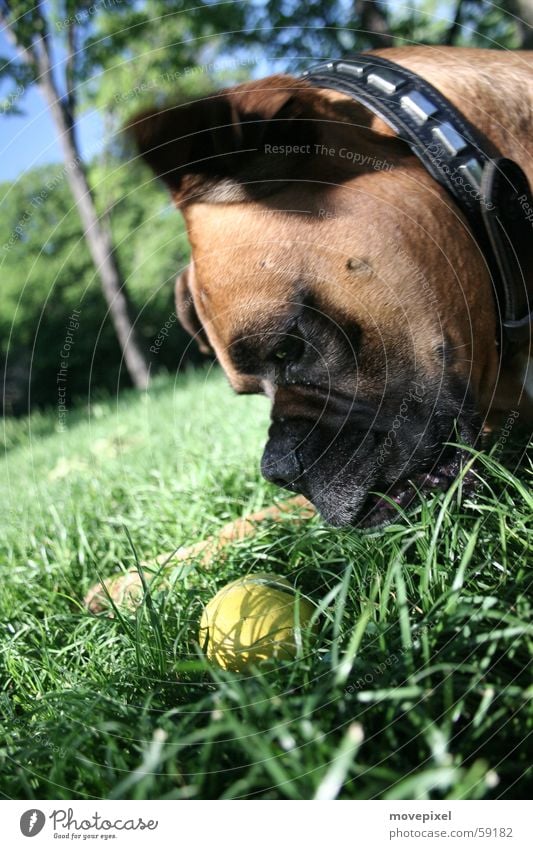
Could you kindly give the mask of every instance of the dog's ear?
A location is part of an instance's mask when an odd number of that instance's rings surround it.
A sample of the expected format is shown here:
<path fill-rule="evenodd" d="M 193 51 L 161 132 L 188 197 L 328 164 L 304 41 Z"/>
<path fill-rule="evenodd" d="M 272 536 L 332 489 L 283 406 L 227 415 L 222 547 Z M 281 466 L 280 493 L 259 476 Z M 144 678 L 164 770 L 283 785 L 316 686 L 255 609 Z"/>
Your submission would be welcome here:
<path fill-rule="evenodd" d="M 125 130 L 133 138 L 140 155 L 167 185 L 178 208 L 189 202 L 239 202 L 251 197 L 257 199 L 272 193 L 288 179 L 330 179 L 326 169 L 338 168 L 338 179 L 349 178 L 368 161 L 381 152 L 387 156 L 413 154 L 385 123 L 348 96 L 311 86 L 307 81 L 286 75 L 274 75 L 261 80 L 244 84 L 195 101 L 144 112 L 132 120 Z M 346 144 L 357 149 L 358 159 L 349 161 L 341 153 Z"/>
<path fill-rule="evenodd" d="M 310 114 L 311 89 L 306 82 L 284 75 L 277 75 L 252 83 L 244 84 L 192 102 L 144 112 L 132 120 L 125 129 L 127 134 L 133 137 L 140 155 L 169 188 L 178 207 L 189 200 L 228 201 L 241 199 L 243 195 L 242 184 L 249 181 L 272 181 L 272 176 L 281 178 L 295 172 L 294 160 L 280 155 L 263 156 L 266 145 L 277 146 L 285 144 L 312 144 L 315 136 L 312 122 L 304 119 Z"/>
<path fill-rule="evenodd" d="M 191 287 L 192 277 L 194 273 L 193 265 L 189 264 L 184 270 L 176 279 L 175 290 L 175 295 L 176 313 L 179 321 L 183 328 L 193 337 L 202 353 L 206 355 L 212 355 L 213 351 L 209 343 L 205 331 L 196 311 L 191 291 Z"/>

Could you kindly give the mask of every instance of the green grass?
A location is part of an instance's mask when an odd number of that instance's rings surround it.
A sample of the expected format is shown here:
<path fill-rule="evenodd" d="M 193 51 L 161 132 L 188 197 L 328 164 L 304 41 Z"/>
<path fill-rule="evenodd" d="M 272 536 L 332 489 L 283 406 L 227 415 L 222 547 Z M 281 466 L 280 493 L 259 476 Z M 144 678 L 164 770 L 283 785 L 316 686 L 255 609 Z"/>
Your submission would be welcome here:
<path fill-rule="evenodd" d="M 269 416 L 266 399 L 234 397 L 220 374 L 206 372 L 157 383 L 147 398 L 129 394 L 69 413 L 67 432 L 57 433 L 54 413 L 36 414 L 28 421 L 6 422 L 3 480 L 0 601 L 2 609 L 0 787 L 7 798 L 222 798 L 521 798 L 531 789 L 532 716 L 531 531 L 532 499 L 520 440 L 478 461 L 482 485 L 476 499 L 461 499 L 460 487 L 424 503 L 416 513 L 376 534 L 330 529 L 317 518 L 302 527 L 291 521 L 263 526 L 254 538 L 233 545 L 226 560 L 210 570 L 194 563 L 176 577 L 171 591 L 156 588 L 134 616 L 93 618 L 82 607 L 83 594 L 96 579 L 135 565 L 135 553 L 143 560 L 206 536 L 231 519 L 284 496 L 259 479 L 258 462 Z M 294 662 L 237 675 L 209 667 L 196 643 L 202 607 L 222 585 L 245 572 L 267 570 L 284 575 L 322 609 L 317 634 L 307 642 Z"/>

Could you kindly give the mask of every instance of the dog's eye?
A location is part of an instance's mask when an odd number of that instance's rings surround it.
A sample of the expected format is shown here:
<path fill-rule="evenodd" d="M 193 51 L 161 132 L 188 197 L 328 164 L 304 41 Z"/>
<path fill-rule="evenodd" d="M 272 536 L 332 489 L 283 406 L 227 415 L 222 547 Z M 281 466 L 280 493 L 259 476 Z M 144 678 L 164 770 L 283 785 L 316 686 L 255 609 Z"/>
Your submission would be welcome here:
<path fill-rule="evenodd" d="M 286 364 L 296 362 L 302 355 L 304 348 L 304 340 L 297 335 L 291 334 L 286 336 L 271 354 L 271 358 L 278 364 Z"/>

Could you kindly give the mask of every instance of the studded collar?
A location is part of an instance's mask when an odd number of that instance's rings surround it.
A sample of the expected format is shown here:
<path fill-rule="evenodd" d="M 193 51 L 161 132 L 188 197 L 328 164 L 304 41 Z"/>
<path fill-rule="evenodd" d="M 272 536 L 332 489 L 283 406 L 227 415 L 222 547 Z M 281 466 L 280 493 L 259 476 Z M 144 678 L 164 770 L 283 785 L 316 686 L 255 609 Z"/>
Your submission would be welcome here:
<path fill-rule="evenodd" d="M 406 142 L 434 179 L 447 190 L 463 213 L 484 255 L 491 276 L 499 324 L 497 340 L 504 358 L 510 358 L 529 341 L 531 351 L 533 316 L 533 228 L 530 213 L 533 209 L 533 199 L 526 175 L 516 162 L 503 157 L 482 133 L 437 89 L 417 74 L 391 61 L 370 53 L 316 65 L 304 72 L 303 77 L 314 86 L 336 90 L 350 96 L 383 120 Z"/>

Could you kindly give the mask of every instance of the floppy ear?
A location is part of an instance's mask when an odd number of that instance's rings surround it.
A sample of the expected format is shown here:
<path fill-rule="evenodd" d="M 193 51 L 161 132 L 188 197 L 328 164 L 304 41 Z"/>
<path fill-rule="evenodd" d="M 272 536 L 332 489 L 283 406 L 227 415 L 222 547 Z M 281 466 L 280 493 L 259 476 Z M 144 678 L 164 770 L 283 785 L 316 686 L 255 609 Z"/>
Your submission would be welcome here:
<path fill-rule="evenodd" d="M 189 103 L 174 105 L 141 113 L 128 124 L 126 131 L 134 140 L 141 156 L 170 189 L 177 207 L 189 200 L 228 201 L 238 200 L 249 196 L 242 183 L 257 181 L 254 192 L 270 193 L 274 188 L 269 184 L 289 175 L 294 176 L 298 167 L 293 158 L 274 153 L 264 156 L 265 144 L 312 144 L 315 137 L 313 122 L 305 119 L 311 115 L 311 101 L 317 97 L 306 82 L 286 75 L 277 75 L 252 83 L 247 83 Z"/>
<path fill-rule="evenodd" d="M 129 123 L 125 131 L 133 137 L 140 155 L 167 185 L 178 207 L 190 202 L 238 202 L 250 198 L 259 199 L 275 192 L 286 180 L 315 179 L 327 180 L 333 172 L 340 180 L 352 178 L 355 173 L 371 166 L 349 162 L 338 155 L 343 145 L 357 146 L 360 163 L 368 161 L 386 145 L 384 152 L 393 162 L 395 156 L 412 156 L 412 152 L 383 121 L 346 95 L 313 87 L 305 80 L 285 75 L 274 75 L 258 81 L 250 82 L 189 103 L 164 107 L 141 113 Z M 326 142 L 325 155 L 320 146 Z"/>
<path fill-rule="evenodd" d="M 194 272 L 192 264 L 185 268 L 183 272 L 177 277 L 175 287 L 175 293 L 176 313 L 181 325 L 195 340 L 201 352 L 206 355 L 212 355 L 213 351 L 209 343 L 204 329 L 197 314 L 191 292 L 190 285 Z"/>

